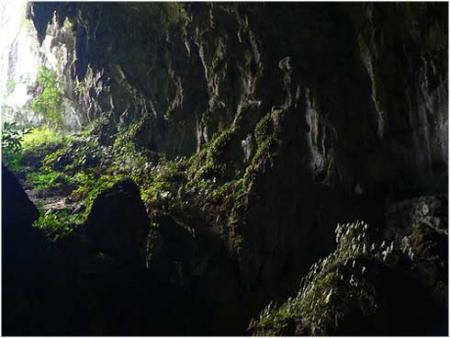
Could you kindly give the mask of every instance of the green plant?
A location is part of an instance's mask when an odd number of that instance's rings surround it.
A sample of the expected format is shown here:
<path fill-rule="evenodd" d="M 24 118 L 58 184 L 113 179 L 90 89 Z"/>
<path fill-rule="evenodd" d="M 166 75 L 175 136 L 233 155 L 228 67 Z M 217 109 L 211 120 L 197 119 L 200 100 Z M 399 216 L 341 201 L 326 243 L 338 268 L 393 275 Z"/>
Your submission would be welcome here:
<path fill-rule="evenodd" d="M 22 141 L 22 145 L 24 149 L 29 149 L 38 147 L 43 145 L 47 145 L 60 143 L 64 140 L 64 136 L 54 128 L 47 126 L 41 126 L 30 129 L 26 135 L 25 134 Z"/>
<path fill-rule="evenodd" d="M 86 91 L 86 87 L 84 82 L 80 81 L 77 79 L 75 83 L 75 87 L 74 90 L 77 95 L 81 95 Z"/>
<path fill-rule="evenodd" d="M 21 164 L 22 158 L 22 144 L 24 137 L 31 131 L 28 129 L 18 127 L 15 122 L 5 122 L 2 129 L 2 158 L 4 162 L 8 165 L 10 169 L 16 172 L 19 170 Z"/>
<path fill-rule="evenodd" d="M 46 172 L 39 171 L 37 172 L 32 172 L 26 175 L 27 180 L 31 182 L 36 190 L 48 190 L 54 188 L 58 188 L 71 182 L 70 178 L 66 175 L 64 173 L 52 171 Z"/>
<path fill-rule="evenodd" d="M 41 115 L 47 123 L 49 123 L 55 126 L 60 126 L 63 108 L 62 102 L 63 93 L 59 82 L 58 81 L 56 72 L 44 66 L 39 69 L 38 74 L 37 81 L 41 90 L 34 98 L 31 103 L 32 110 Z"/>
<path fill-rule="evenodd" d="M 104 190 L 110 188 L 119 181 L 124 178 L 122 175 L 102 175 L 98 176 L 93 173 L 84 172 L 80 172 L 74 176 L 72 180 L 77 187 L 72 193 L 72 196 L 80 200 L 84 201 L 86 208 L 84 214 L 85 218 L 89 213 L 93 203 L 98 195 Z"/>
<path fill-rule="evenodd" d="M 76 226 L 82 222 L 82 219 L 80 218 L 80 214 L 71 214 L 66 210 L 59 211 L 50 211 L 40 216 L 33 224 L 34 227 L 40 229 L 50 238 L 54 240 L 57 240 L 68 235 L 73 231 Z"/>
<path fill-rule="evenodd" d="M 22 147 L 22 141 L 25 135 L 29 133 L 31 129 L 20 128 L 16 122 L 5 122 L 3 126 L 2 133 L 2 151 L 9 153 L 14 153 L 19 151 Z"/>

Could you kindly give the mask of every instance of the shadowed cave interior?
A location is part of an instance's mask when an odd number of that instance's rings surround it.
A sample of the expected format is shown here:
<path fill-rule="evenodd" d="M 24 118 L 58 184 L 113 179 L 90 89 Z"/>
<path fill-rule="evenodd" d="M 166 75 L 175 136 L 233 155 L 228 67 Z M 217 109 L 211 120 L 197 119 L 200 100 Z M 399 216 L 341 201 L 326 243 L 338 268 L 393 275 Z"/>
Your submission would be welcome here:
<path fill-rule="evenodd" d="M 448 3 L 314 3 L 40 2 L 5 1 L 0 4 L 1 42 L 0 76 L 2 128 L 2 335 L 448 335 Z"/>

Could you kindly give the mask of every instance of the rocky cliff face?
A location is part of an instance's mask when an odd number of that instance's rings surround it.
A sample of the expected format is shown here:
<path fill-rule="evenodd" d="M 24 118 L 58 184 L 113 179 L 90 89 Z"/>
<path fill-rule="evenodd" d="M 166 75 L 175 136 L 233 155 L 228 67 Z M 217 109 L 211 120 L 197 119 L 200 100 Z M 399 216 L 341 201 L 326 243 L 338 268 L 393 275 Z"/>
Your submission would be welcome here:
<path fill-rule="evenodd" d="M 191 156 L 188 168 L 179 169 L 189 183 L 175 187 L 172 208 L 149 207 L 151 219 L 159 225 L 158 240 L 148 264 L 158 278 L 177 286 L 196 301 L 192 307 L 207 318 L 201 332 L 227 334 L 244 333 L 250 320 L 271 300 L 282 300 L 296 292 L 300 280 L 313 262 L 331 252 L 335 245 L 334 226 L 339 223 L 362 219 L 369 223 L 382 235 L 388 226 L 385 217 L 386 206 L 401 198 L 447 192 L 448 173 L 447 8 L 444 4 L 329 4 L 109 3 L 33 3 L 30 12 L 39 36 L 43 36 L 56 10 L 56 28 L 69 20 L 72 43 L 66 72 L 78 89 L 75 95 L 87 120 L 101 117 L 107 120 L 105 143 L 120 128 L 128 127 L 135 142 L 147 149 L 173 159 L 178 156 Z M 195 192 L 207 183 L 222 188 L 218 194 Z"/>
<path fill-rule="evenodd" d="M 447 19 L 444 6 L 439 4 L 368 4 L 351 6 L 342 4 L 233 4 L 110 4 L 96 5 L 74 4 L 34 5 L 34 20 L 39 33 L 43 35 L 55 9 L 60 26 L 67 17 L 74 24 L 73 63 L 69 63 L 73 75 L 86 82 L 86 94 L 96 106 L 92 114 L 105 114 L 111 111 L 114 122 L 144 119 L 138 140 L 151 148 L 172 156 L 193 154 L 217 132 L 230 126 L 239 112 L 251 108 L 245 115 L 249 120 L 248 133 L 262 117 L 276 109 L 291 109 L 299 114 L 303 128 L 297 131 L 306 148 L 301 153 L 316 180 L 334 185 L 341 184 L 352 190 L 373 191 L 411 192 L 415 189 L 439 189 L 445 179 L 447 152 L 447 46 L 446 33 Z M 419 186 L 411 187 L 410 180 Z"/>

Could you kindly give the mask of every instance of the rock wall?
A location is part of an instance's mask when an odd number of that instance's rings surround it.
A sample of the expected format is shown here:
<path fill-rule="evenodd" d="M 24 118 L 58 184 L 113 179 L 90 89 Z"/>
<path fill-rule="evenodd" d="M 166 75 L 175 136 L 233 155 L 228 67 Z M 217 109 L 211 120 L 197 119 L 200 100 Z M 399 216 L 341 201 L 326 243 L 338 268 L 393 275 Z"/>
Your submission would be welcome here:
<path fill-rule="evenodd" d="M 35 24 L 41 38 L 55 9 L 60 26 L 67 17 L 72 22 L 74 38 L 72 62 L 68 64 L 73 78 L 84 79 L 84 92 L 79 96 L 91 117 L 106 114 L 116 123 L 144 120 L 137 140 L 152 150 L 163 152 L 171 157 L 193 154 L 217 132 L 230 126 L 239 112 L 247 107 L 252 107 L 251 112 L 246 112 L 253 127 L 262 116 L 281 107 L 301 116 L 302 127 L 296 132 L 306 147 L 300 153 L 315 180 L 330 185 L 344 185 L 346 189 L 369 193 L 378 191 L 410 194 L 424 189 L 439 190 L 446 182 L 447 154 L 447 14 L 442 4 L 191 4 L 49 4 L 32 6 Z"/>
<path fill-rule="evenodd" d="M 205 311 L 206 320 L 201 332 L 216 334 L 242 334 L 252 316 L 271 300 L 281 300 L 296 292 L 299 280 L 315 260 L 331 252 L 335 244 L 335 224 L 361 219 L 380 230 L 385 224 L 385 206 L 400 198 L 447 192 L 448 173 L 447 8 L 444 4 L 348 4 L 300 3 L 296 4 L 142 3 L 33 3 L 30 10 L 38 35 L 42 36 L 55 11 L 57 26 L 70 21 L 73 40 L 70 68 L 71 81 L 80 81 L 77 97 L 88 121 L 101 116 L 108 121 L 110 135 L 118 126 L 130 126 L 139 145 L 172 158 L 197 154 L 198 170 L 192 176 L 222 183 L 246 182 L 245 189 L 224 213 L 206 197 L 204 204 L 195 205 L 200 216 L 150 210 L 159 226 L 159 243 L 150 263 L 164 281 L 176 284 L 198 301 L 193 308 Z"/>

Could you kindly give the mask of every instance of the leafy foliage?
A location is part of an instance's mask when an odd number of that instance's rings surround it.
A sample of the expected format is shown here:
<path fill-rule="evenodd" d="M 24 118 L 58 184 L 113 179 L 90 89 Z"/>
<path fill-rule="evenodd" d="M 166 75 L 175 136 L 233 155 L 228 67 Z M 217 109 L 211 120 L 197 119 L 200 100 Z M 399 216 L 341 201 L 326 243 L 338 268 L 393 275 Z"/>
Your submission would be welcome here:
<path fill-rule="evenodd" d="M 28 130 L 30 131 L 23 137 L 22 143 L 23 149 L 31 149 L 47 145 L 54 144 L 62 143 L 67 138 L 60 132 L 55 129 L 48 126 L 39 126 Z"/>
<path fill-rule="evenodd" d="M 32 100 L 31 105 L 32 110 L 41 115 L 47 123 L 57 126 L 61 126 L 61 116 L 63 109 L 62 101 L 63 95 L 62 90 L 58 81 L 56 72 L 44 66 L 39 69 L 37 80 L 40 90 L 39 94 Z"/>
<path fill-rule="evenodd" d="M 41 190 L 58 189 L 63 185 L 67 185 L 71 181 L 69 177 L 63 173 L 59 172 L 49 171 L 50 172 L 42 171 L 32 172 L 27 175 L 27 180 L 32 183 L 36 190 Z"/>
<path fill-rule="evenodd" d="M 13 171 L 18 170 L 20 163 L 21 157 L 22 141 L 25 135 L 26 135 L 31 131 L 28 129 L 21 128 L 14 122 L 5 122 L 3 126 L 2 133 L 2 158 Z"/>
<path fill-rule="evenodd" d="M 40 216 L 33 224 L 34 227 L 43 230 L 50 239 L 57 240 L 70 234 L 74 229 L 74 227 L 82 221 L 78 214 L 71 214 L 66 210 L 62 210 L 60 211 L 50 211 Z"/>
<path fill-rule="evenodd" d="M 2 150 L 5 152 L 13 153 L 17 152 L 21 149 L 22 145 L 21 143 L 24 136 L 30 132 L 30 129 L 25 129 L 18 126 L 16 122 L 5 122 L 3 126 L 2 133 Z"/>

